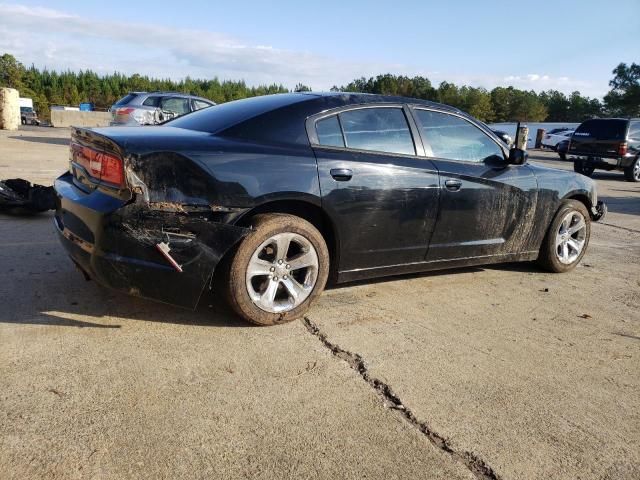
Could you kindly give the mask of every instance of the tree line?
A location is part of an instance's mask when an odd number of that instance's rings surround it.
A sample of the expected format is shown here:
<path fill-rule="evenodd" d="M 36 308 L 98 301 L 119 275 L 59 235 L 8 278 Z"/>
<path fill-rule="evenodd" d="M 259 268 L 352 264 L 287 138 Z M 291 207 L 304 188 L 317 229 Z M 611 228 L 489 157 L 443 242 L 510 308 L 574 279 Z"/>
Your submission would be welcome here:
<path fill-rule="evenodd" d="M 425 77 L 417 76 L 413 78 L 388 74 L 375 77 L 357 79 L 346 85 L 331 88 L 335 91 L 353 91 L 378 94 L 400 95 L 434 101 L 454 106 L 485 122 L 506 122 L 517 121 L 580 122 L 588 118 L 614 116 L 632 117 L 640 115 L 640 66 L 634 63 L 629 66 L 621 62 L 613 71 L 614 77 L 609 83 L 611 90 L 602 100 L 581 95 L 578 90 L 568 95 L 556 90 L 551 90 L 540 92 L 522 90 L 512 87 L 497 87 L 491 90 L 467 86 L 460 86 L 444 81 L 436 87 Z"/>
<path fill-rule="evenodd" d="M 528 121 L 579 122 L 589 118 L 607 116 L 640 116 L 640 65 L 620 63 L 612 72 L 614 76 L 610 83 L 611 91 L 601 100 L 584 96 L 577 91 L 567 95 L 554 89 L 539 93 L 510 87 L 497 87 L 491 90 L 442 82 L 435 87 L 428 78 L 387 74 L 369 78 L 359 78 L 343 86 L 334 86 L 331 90 L 406 96 L 444 103 L 458 108 L 486 122 Z M 107 109 L 120 98 L 131 91 L 176 91 L 204 97 L 219 103 L 260 95 L 289 92 L 282 84 L 263 85 L 250 87 L 243 81 L 211 79 L 193 79 L 189 77 L 179 81 L 152 78 L 138 74 L 126 75 L 119 73 L 100 75 L 90 70 L 58 72 L 33 66 L 26 67 L 10 54 L 0 55 L 0 85 L 18 89 L 22 97 L 32 98 L 35 110 L 46 120 L 51 105 L 77 105 L 83 102 L 93 103 L 97 109 Z M 310 87 L 299 83 L 293 91 L 310 91 Z"/>

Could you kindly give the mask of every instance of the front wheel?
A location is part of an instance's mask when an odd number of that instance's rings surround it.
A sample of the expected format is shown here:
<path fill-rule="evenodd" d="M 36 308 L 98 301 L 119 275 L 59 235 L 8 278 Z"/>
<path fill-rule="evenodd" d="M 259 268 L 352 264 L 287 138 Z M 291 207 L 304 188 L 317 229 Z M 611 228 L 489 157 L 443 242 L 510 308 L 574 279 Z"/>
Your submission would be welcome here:
<path fill-rule="evenodd" d="M 323 237 L 315 227 L 304 219 L 292 215 L 282 214 L 261 214 L 252 219 L 253 230 L 240 244 L 230 264 L 227 295 L 231 306 L 236 313 L 250 322 L 261 325 L 273 325 L 290 321 L 300 317 L 306 313 L 312 303 L 322 292 L 327 280 L 329 269 L 329 253 Z"/>
<path fill-rule="evenodd" d="M 538 263 L 547 270 L 558 273 L 566 272 L 573 269 L 580 261 L 584 255 L 590 238 L 590 217 L 584 204 L 575 200 L 566 200 L 561 205 L 555 216 L 543 241 L 538 258 Z"/>
<path fill-rule="evenodd" d="M 579 173 L 588 177 L 591 177 L 595 169 L 596 168 L 592 166 L 583 160 L 575 160 L 574 163 L 574 172 Z"/>
<path fill-rule="evenodd" d="M 624 169 L 625 179 L 631 182 L 640 182 L 640 156 L 629 166 Z"/>

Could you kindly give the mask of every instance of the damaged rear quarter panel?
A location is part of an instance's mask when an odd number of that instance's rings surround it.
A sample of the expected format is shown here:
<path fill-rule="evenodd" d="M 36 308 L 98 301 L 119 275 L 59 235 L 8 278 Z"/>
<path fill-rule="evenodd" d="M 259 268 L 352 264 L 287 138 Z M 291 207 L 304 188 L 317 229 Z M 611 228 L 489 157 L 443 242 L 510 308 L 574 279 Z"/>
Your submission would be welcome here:
<path fill-rule="evenodd" d="M 319 203 L 319 191 L 315 159 L 309 150 L 299 147 L 265 147 L 234 143 L 197 133 L 192 140 L 177 150 L 175 138 L 170 147 L 178 151 L 158 151 L 158 138 L 154 143 L 154 150 L 149 152 L 141 138 L 115 139 L 125 153 L 125 174 L 135 200 L 110 214 L 105 220 L 101 238 L 96 240 L 104 254 L 95 258 L 95 270 L 100 272 L 103 282 L 127 293 L 186 307 L 195 307 L 201 294 L 221 258 L 251 230 L 233 224 L 238 218 L 252 208 L 273 200 L 304 198 Z M 177 271 L 155 247 L 162 242 L 169 244 L 171 256 L 183 271 Z"/>
<path fill-rule="evenodd" d="M 93 268 L 99 275 L 103 283 L 127 293 L 180 306 L 194 308 L 220 260 L 228 250 L 249 233 L 248 229 L 214 221 L 205 214 L 169 211 L 154 208 L 139 201 L 119 209 L 108 218 L 102 230 L 102 239 L 98 239 L 103 254 L 95 256 Z M 156 246 L 163 242 L 169 245 L 171 256 L 183 271 L 178 271 L 161 255 Z"/>

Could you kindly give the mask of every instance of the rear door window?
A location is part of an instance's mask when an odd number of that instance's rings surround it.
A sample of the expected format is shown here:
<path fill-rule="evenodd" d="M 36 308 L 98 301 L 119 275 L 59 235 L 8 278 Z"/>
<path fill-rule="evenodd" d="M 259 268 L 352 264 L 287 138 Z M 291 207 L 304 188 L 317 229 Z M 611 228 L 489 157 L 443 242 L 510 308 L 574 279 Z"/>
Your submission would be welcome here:
<path fill-rule="evenodd" d="M 474 162 L 481 162 L 492 156 L 505 157 L 501 147 L 479 128 L 462 118 L 445 113 L 428 110 L 417 109 L 416 113 L 423 138 L 426 156 L 451 160 Z"/>
<path fill-rule="evenodd" d="M 193 100 L 193 109 L 194 111 L 210 107 L 213 104 L 200 100 Z"/>
<path fill-rule="evenodd" d="M 162 98 L 162 110 L 168 112 L 172 113 L 176 115 L 183 115 L 190 112 L 189 99 L 185 98 L 177 97 Z"/>
<path fill-rule="evenodd" d="M 344 132 L 346 147 L 357 149 L 400 154 L 415 155 L 415 148 L 409 127 L 403 110 L 398 107 L 388 107 L 384 108 L 368 108 L 346 111 L 339 114 L 340 123 Z"/>
<path fill-rule="evenodd" d="M 322 119 L 316 122 L 316 130 L 318 138 L 318 144 L 326 146 L 345 147 L 345 144 L 342 132 L 337 115 L 335 115 L 330 117 Z"/>
<path fill-rule="evenodd" d="M 580 139 L 607 140 L 617 140 L 621 141 L 625 139 L 627 128 L 627 120 L 607 119 L 595 119 L 583 122 L 575 131 L 574 136 Z"/>

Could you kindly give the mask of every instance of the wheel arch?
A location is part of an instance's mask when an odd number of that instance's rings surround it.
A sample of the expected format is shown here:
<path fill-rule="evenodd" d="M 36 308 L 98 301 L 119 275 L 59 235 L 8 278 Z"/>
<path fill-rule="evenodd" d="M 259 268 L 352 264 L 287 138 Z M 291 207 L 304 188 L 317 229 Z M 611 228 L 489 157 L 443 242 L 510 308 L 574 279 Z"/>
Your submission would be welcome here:
<path fill-rule="evenodd" d="M 571 192 L 563 197 L 556 211 L 560 208 L 560 204 L 565 200 L 575 200 L 579 201 L 584 204 L 588 212 L 590 212 L 593 206 L 590 198 L 587 192 L 583 191 L 575 191 Z"/>
<path fill-rule="evenodd" d="M 339 262 L 339 240 L 338 229 L 333 221 L 324 209 L 319 205 L 308 200 L 294 199 L 278 199 L 268 201 L 257 206 L 243 213 L 234 223 L 239 226 L 248 227 L 251 225 L 251 219 L 259 214 L 272 213 L 283 213 L 297 216 L 307 221 L 319 230 L 325 240 L 329 251 L 330 263 L 330 280 L 336 280 Z"/>

